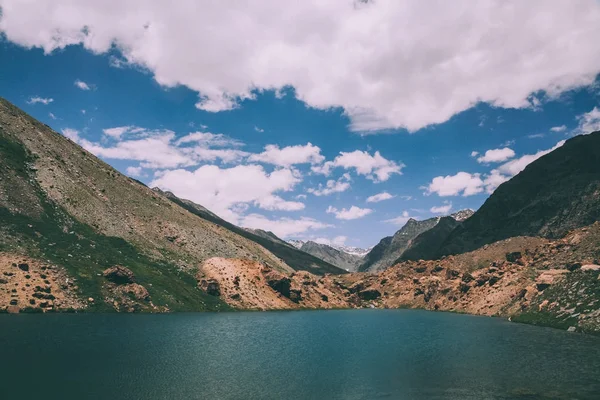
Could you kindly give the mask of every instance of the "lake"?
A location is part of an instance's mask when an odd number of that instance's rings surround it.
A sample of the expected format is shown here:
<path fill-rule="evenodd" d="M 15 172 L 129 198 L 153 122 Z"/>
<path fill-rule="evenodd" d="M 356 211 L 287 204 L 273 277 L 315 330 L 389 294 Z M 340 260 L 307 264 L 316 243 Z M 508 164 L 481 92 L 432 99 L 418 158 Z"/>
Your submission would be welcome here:
<path fill-rule="evenodd" d="M 415 310 L 344 310 L 338 311 L 255 312 L 147 315 L 117 314 L 90 314 L 0 315 L 0 391 L 5 399 L 350 399 L 597 399 L 600 392 L 600 338 L 513 323 L 500 319 Z"/>

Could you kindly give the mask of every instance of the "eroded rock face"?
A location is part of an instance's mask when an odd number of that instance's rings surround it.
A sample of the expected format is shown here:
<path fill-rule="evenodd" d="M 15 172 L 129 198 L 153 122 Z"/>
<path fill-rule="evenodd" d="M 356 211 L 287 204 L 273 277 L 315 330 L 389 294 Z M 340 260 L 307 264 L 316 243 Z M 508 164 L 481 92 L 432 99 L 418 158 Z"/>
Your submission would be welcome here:
<path fill-rule="evenodd" d="M 121 266 L 114 266 L 107 269 L 103 272 L 103 276 L 109 281 L 119 285 L 124 284 L 130 284 L 135 283 L 135 277 L 132 271 L 125 267 Z"/>
<path fill-rule="evenodd" d="M 214 296 L 220 296 L 221 294 L 220 285 L 218 281 L 214 279 L 202 279 L 199 284 L 200 288 L 208 294 Z"/>
<path fill-rule="evenodd" d="M 290 299 L 291 280 L 290 278 L 282 274 L 272 270 L 265 269 L 263 275 L 265 278 L 267 283 L 271 288 L 285 297 Z"/>

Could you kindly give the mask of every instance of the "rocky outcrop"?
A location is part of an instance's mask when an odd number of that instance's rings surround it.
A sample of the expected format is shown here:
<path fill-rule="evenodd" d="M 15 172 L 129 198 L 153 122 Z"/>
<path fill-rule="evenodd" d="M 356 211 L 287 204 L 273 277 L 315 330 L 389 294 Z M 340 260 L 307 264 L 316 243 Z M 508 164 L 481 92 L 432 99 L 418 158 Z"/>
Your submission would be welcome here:
<path fill-rule="evenodd" d="M 135 282 L 135 278 L 133 272 L 127 268 L 122 266 L 114 266 L 104 270 L 103 275 L 109 281 L 119 285 L 122 284 L 130 284 Z"/>

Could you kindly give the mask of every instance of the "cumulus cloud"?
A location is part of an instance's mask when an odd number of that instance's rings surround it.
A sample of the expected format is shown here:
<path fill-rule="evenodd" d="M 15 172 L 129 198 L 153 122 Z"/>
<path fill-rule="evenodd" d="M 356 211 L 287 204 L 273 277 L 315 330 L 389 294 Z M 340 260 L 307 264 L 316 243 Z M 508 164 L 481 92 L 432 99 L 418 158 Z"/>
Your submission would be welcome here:
<path fill-rule="evenodd" d="M 200 145 L 216 147 L 239 147 L 244 145 L 244 143 L 238 140 L 229 137 L 223 134 L 215 134 L 208 132 L 192 132 L 182 137 L 175 142 L 179 145 L 189 143 L 195 143 Z"/>
<path fill-rule="evenodd" d="M 566 125 L 562 125 L 560 126 L 556 126 L 551 128 L 550 131 L 555 132 L 562 132 L 566 131 L 567 127 Z"/>
<path fill-rule="evenodd" d="M 143 173 L 143 168 L 139 166 L 136 167 L 132 166 L 131 166 L 126 168 L 126 174 L 132 177 L 141 177 Z"/>
<path fill-rule="evenodd" d="M 313 239 L 314 242 L 327 245 L 342 246 L 344 246 L 348 238 L 345 236 L 340 235 L 335 237 L 331 239 L 321 237 Z"/>
<path fill-rule="evenodd" d="M 600 110 L 598 107 L 594 107 L 591 111 L 582 114 L 577 117 L 578 122 L 578 126 L 573 133 L 576 135 L 583 134 L 588 134 L 600 130 Z"/>
<path fill-rule="evenodd" d="M 515 152 L 511 149 L 507 147 L 499 149 L 491 149 L 486 151 L 485 154 L 477 158 L 478 163 L 492 163 L 505 161 L 515 156 Z"/>
<path fill-rule="evenodd" d="M 239 222 L 241 226 L 254 229 L 261 229 L 274 232 L 279 237 L 284 239 L 293 236 L 309 231 L 333 227 L 333 225 L 323 223 L 313 218 L 303 217 L 297 219 L 289 218 L 270 219 L 263 215 L 253 213 L 241 218 Z"/>
<path fill-rule="evenodd" d="M 129 133 L 138 133 L 146 131 L 144 130 L 146 129 L 135 126 L 119 126 L 121 127 L 116 127 L 103 129 L 104 134 L 113 138 L 118 139 L 124 134 Z"/>
<path fill-rule="evenodd" d="M 166 86 L 184 85 L 199 93 L 198 108 L 214 112 L 238 107 L 241 100 L 254 98 L 257 91 L 271 89 L 280 94 L 282 88 L 292 85 L 296 96 L 310 106 L 321 109 L 341 106 L 350 119 L 352 129 L 363 131 L 403 127 L 411 131 L 442 122 L 480 102 L 486 102 L 496 107 L 533 108 L 539 100 L 530 94 L 543 90 L 550 99 L 567 90 L 591 84 L 600 69 L 600 55 L 595 38 L 600 37 L 600 4 L 594 0 L 553 1 L 537 0 L 523 2 L 473 1 L 434 2 L 381 0 L 372 2 L 344 1 L 324 2 L 312 0 L 291 3 L 271 0 L 238 3 L 233 7 L 222 2 L 205 2 L 181 1 L 176 8 L 167 2 L 106 0 L 101 2 L 83 2 L 60 0 L 32 5 L 19 0 L 0 0 L 2 11 L 0 29 L 10 41 L 26 47 L 40 47 L 47 53 L 78 43 L 95 54 L 120 51 L 114 66 L 133 65 L 149 70 L 159 84 Z"/>
<path fill-rule="evenodd" d="M 383 192 L 379 193 L 368 197 L 366 201 L 368 203 L 374 203 L 382 201 L 391 199 L 397 196 L 392 195 L 387 192 Z"/>
<path fill-rule="evenodd" d="M 157 186 L 162 189 L 171 191 L 179 197 L 191 200 L 206 207 L 220 216 L 233 222 L 238 222 L 240 217 L 236 212 L 232 210 L 235 205 L 241 203 L 251 203 L 268 210 L 286 210 L 290 211 L 302 209 L 304 205 L 298 202 L 288 202 L 273 194 L 292 190 L 295 185 L 301 181 L 291 169 L 278 169 L 268 174 L 261 165 L 240 165 L 230 168 L 223 168 L 213 165 L 204 165 L 193 171 L 182 169 L 164 171 L 151 182 L 150 186 Z"/>
<path fill-rule="evenodd" d="M 75 79 L 74 85 L 80 89 L 86 91 L 91 90 L 91 85 L 81 80 L 77 79 L 76 81 Z"/>
<path fill-rule="evenodd" d="M 79 131 L 75 129 L 69 128 L 63 128 L 62 131 L 63 135 L 68 138 L 75 142 L 79 142 L 80 138 L 79 137 Z"/>
<path fill-rule="evenodd" d="M 431 213 L 440 214 L 448 214 L 448 213 L 452 208 L 452 203 L 447 203 L 447 204 L 440 206 L 435 206 L 429 209 Z"/>
<path fill-rule="evenodd" d="M 350 184 L 351 179 L 350 174 L 346 173 L 337 180 L 327 180 L 325 187 L 321 184 L 316 188 L 310 188 L 306 191 L 313 194 L 317 196 L 326 196 L 335 193 L 343 192 L 349 189 L 351 185 Z"/>
<path fill-rule="evenodd" d="M 399 164 L 385 158 L 377 151 L 372 155 L 365 151 L 356 150 L 352 152 L 342 152 L 332 161 L 327 161 L 321 165 L 313 166 L 312 171 L 320 174 L 329 175 L 334 168 L 342 167 L 347 170 L 354 169 L 357 174 L 366 176 L 367 178 L 376 182 L 381 182 L 386 181 L 394 174 L 400 174 L 405 165 L 401 163 Z"/>
<path fill-rule="evenodd" d="M 475 157 L 479 155 L 479 152 L 475 151 L 472 151 L 471 153 L 471 157 Z"/>
<path fill-rule="evenodd" d="M 44 105 L 47 105 L 53 102 L 55 100 L 52 98 L 44 98 L 37 96 L 33 96 L 26 102 L 29 104 L 33 104 L 40 103 Z"/>
<path fill-rule="evenodd" d="M 287 167 L 298 164 L 318 164 L 324 161 L 325 157 L 320 154 L 321 150 L 318 146 L 314 146 L 310 142 L 305 145 L 301 145 L 289 146 L 281 148 L 277 145 L 272 144 L 265 146 L 264 151 L 258 154 L 254 154 L 250 156 L 249 161 L 267 163 Z"/>
<path fill-rule="evenodd" d="M 336 219 L 345 220 L 352 220 L 361 218 L 372 213 L 374 210 L 366 208 L 362 208 L 355 206 L 351 206 L 349 209 L 343 208 L 340 210 L 332 206 L 329 206 L 326 211 L 328 213 L 334 214 Z"/>
<path fill-rule="evenodd" d="M 402 226 L 406 224 L 409 219 L 414 218 L 412 217 L 411 217 L 408 211 L 403 211 L 401 215 L 397 217 L 390 219 L 384 220 L 384 222 L 390 223 L 396 225 Z"/>
<path fill-rule="evenodd" d="M 464 196 L 468 196 L 480 193 L 483 191 L 483 182 L 479 173 L 472 174 L 470 173 L 461 171 L 454 175 L 441 176 L 435 177 L 426 189 L 426 194 L 430 194 L 435 193 L 442 197 L 447 196 L 454 196 L 462 194 Z"/>
<path fill-rule="evenodd" d="M 566 142 L 564 140 L 559 142 L 551 148 L 546 150 L 541 150 L 534 154 L 528 154 L 509 161 L 492 170 L 488 174 L 470 173 L 462 171 L 454 175 L 442 176 L 435 177 L 429 185 L 424 188 L 427 195 L 435 193 L 442 197 L 460 195 L 465 196 L 469 196 L 481 193 L 485 191 L 490 194 L 501 184 L 520 172 L 528 165 L 532 162 L 558 148 Z"/>
<path fill-rule="evenodd" d="M 55 120 L 58 118 L 51 112 L 48 114 L 51 119 Z"/>
<path fill-rule="evenodd" d="M 499 172 L 510 177 L 514 176 L 523 170 L 528 165 L 532 162 L 556 149 L 562 146 L 565 142 L 563 139 L 550 149 L 538 151 L 537 153 L 533 154 L 525 155 L 519 158 L 510 161 L 502 165 L 497 168 Z"/>

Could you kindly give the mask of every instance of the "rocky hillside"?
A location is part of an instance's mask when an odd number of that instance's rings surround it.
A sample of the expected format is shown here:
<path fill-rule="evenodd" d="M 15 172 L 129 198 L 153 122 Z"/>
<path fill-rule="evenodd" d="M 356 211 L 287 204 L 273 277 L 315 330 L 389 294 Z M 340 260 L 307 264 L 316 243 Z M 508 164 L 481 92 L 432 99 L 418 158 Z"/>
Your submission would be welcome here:
<path fill-rule="evenodd" d="M 189 200 L 181 199 L 170 192 L 164 192 L 157 188 L 153 188 L 154 191 L 162 194 L 176 204 L 184 208 L 190 212 L 206 220 L 216 224 L 247 239 L 260 245 L 274 254 L 295 270 L 304 270 L 320 275 L 327 273 L 336 274 L 346 273 L 346 271 L 322 259 L 297 249 L 293 246 L 279 238 L 273 233 L 258 229 L 247 229 L 241 228 L 224 220 L 204 207 Z"/>
<path fill-rule="evenodd" d="M 283 272 L 292 272 L 292 268 L 268 250 L 247 238 L 197 216 L 160 194 L 121 174 L 68 139 L 30 117 L 6 101 L 0 100 L 0 250 L 6 259 L 25 257 L 40 261 L 46 268 L 60 270 L 59 276 L 68 276 L 69 282 L 66 288 L 83 299 L 94 298 L 93 302 L 86 302 L 86 307 L 94 309 L 112 309 L 114 304 L 104 301 L 109 298 L 108 283 L 102 276 L 103 270 L 116 265 L 126 265 L 135 275 L 138 283 L 146 287 L 155 307 L 173 310 L 195 310 L 220 308 L 223 303 L 198 290 L 194 276 L 199 265 L 208 259 L 217 256 L 255 260 Z"/>
<path fill-rule="evenodd" d="M 443 255 L 460 253 L 478 248 L 483 245 L 507 238 L 521 235 L 559 238 L 572 229 L 588 225 L 600 219 L 600 132 L 595 132 L 588 135 L 581 135 L 570 139 L 562 146 L 528 165 L 523 171 L 497 188 L 476 213 L 457 228 L 439 248 L 432 248 L 426 258 L 436 258 Z"/>
<path fill-rule="evenodd" d="M 383 238 L 365 257 L 363 262 L 359 267 L 359 271 L 377 272 L 391 266 L 403 253 L 409 246 L 412 240 L 422 233 L 434 227 L 438 222 L 440 218 L 436 217 L 421 221 L 410 218 L 405 225 L 392 236 Z"/>
<path fill-rule="evenodd" d="M 448 237 L 461 223 L 452 217 L 448 216 L 446 217 L 442 217 L 436 225 L 430 229 L 425 231 L 417 236 L 410 244 L 407 248 L 396 261 L 395 263 L 407 260 L 412 260 L 427 259 L 432 248 L 437 249 L 443 244 Z"/>
<path fill-rule="evenodd" d="M 299 249 L 316 257 L 340 268 L 352 272 L 357 271 L 358 267 L 363 262 L 363 257 L 354 254 L 350 254 L 328 245 L 318 243 L 311 241 L 305 241 Z"/>
<path fill-rule="evenodd" d="M 418 308 L 504 317 L 516 321 L 596 334 L 600 333 L 600 222 L 591 226 L 573 231 L 562 239 L 554 240 L 530 237 L 516 237 L 493 243 L 475 251 L 434 261 L 411 261 L 400 263 L 376 274 L 362 273 L 320 277 L 306 272 L 284 274 L 255 262 L 241 260 L 211 259 L 199 271 L 198 279 L 206 289 L 235 308 L 269 310 L 278 309 L 329 308 Z"/>

